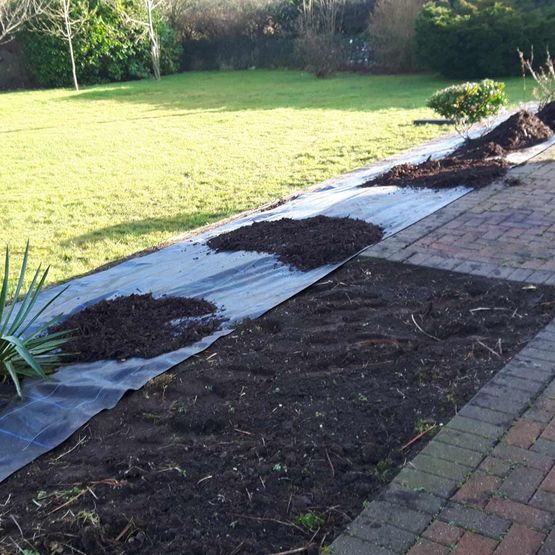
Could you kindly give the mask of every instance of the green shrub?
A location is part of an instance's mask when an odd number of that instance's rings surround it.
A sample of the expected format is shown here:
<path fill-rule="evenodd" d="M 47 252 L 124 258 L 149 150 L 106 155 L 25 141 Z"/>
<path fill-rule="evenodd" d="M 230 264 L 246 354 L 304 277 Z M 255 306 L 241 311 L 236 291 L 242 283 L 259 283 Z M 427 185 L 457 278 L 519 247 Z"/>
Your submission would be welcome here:
<path fill-rule="evenodd" d="M 17 392 L 21 397 L 20 378 L 25 377 L 46 378 L 46 374 L 60 364 L 60 357 L 55 351 L 68 340 L 67 332 L 48 333 L 48 328 L 58 322 L 58 316 L 37 329 L 32 329 L 33 324 L 56 299 L 61 295 L 62 291 L 39 309 L 35 310 L 38 297 L 42 290 L 48 274 L 48 268 L 44 271 L 39 267 L 35 272 L 27 290 L 23 295 L 23 285 L 25 281 L 29 250 L 29 244 L 27 244 L 15 289 L 10 297 L 10 252 L 6 248 L 2 286 L 0 290 L 0 380 L 11 379 Z M 15 302 L 22 296 L 20 303 Z"/>
<path fill-rule="evenodd" d="M 537 52 L 545 52 L 550 45 L 555 49 L 555 7 L 551 2 L 544 5 L 515 0 L 469 0 L 453 2 L 446 0 L 437 0 L 427 3 L 417 17 L 415 24 L 415 47 L 418 58 L 422 64 L 448 77 L 469 78 L 493 77 L 519 74 L 520 66 L 517 54 L 517 47 L 528 52 L 533 44 Z"/>
<path fill-rule="evenodd" d="M 478 83 L 467 83 L 451 86 L 436 92 L 429 100 L 427 105 L 443 117 L 455 120 L 458 130 L 464 130 L 486 118 L 496 115 L 502 107 L 506 105 L 508 101 L 505 91 L 505 84 L 486 79 Z"/>
<path fill-rule="evenodd" d="M 139 5 L 133 0 L 118 0 L 118 2 L 106 2 L 99 0 L 86 0 L 89 4 L 92 15 L 75 38 L 74 45 L 78 75 L 81 83 L 90 84 L 137 79 L 151 75 L 150 46 L 142 28 L 125 20 L 124 11 L 134 14 L 133 9 L 139 10 Z M 48 87 L 69 85 L 71 81 L 71 72 L 67 43 L 61 39 L 40 32 L 27 30 L 20 34 L 19 38 L 26 55 L 26 64 L 37 85 Z M 177 70 L 181 53 L 174 30 L 163 20 L 158 20 L 157 25 L 162 49 L 161 68 L 163 73 L 171 73 Z"/>

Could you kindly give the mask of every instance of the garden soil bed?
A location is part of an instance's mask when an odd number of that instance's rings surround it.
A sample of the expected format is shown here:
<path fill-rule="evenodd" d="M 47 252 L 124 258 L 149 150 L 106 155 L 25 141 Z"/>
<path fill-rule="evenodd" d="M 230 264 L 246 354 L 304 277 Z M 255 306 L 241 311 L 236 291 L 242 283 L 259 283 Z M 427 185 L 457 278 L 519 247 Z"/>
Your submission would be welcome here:
<path fill-rule="evenodd" d="M 196 342 L 219 328 L 222 320 L 215 315 L 217 307 L 206 300 L 180 297 L 167 297 L 155 298 L 150 294 L 139 295 L 135 294 L 101 301 L 72 315 L 51 330 L 55 332 L 64 330 L 69 332 L 72 339 L 63 346 L 62 350 L 72 362 L 87 362 L 112 359 L 121 360 L 133 357 L 150 358 L 173 351 Z"/>
<path fill-rule="evenodd" d="M 539 117 L 521 109 L 491 131 L 481 137 L 467 141 L 450 156 L 440 160 L 429 159 L 421 164 L 402 164 L 394 167 L 383 174 L 361 185 L 361 187 L 384 186 L 413 187 L 424 187 L 438 189 L 464 185 L 475 188 L 487 186 L 505 174 L 509 165 L 503 158 L 508 152 L 533 146 L 550 138 L 554 132 Z M 546 107 L 545 119 L 551 114 Z"/>
<path fill-rule="evenodd" d="M 361 185 L 361 187 L 386 186 L 409 187 L 420 187 L 438 189 L 460 186 L 466 186 L 478 188 L 488 185 L 493 181 L 501 177 L 506 173 L 508 166 L 506 162 L 500 159 L 477 160 L 449 158 L 438 160 L 429 159 L 422 164 L 403 164 L 395 166 L 383 174 Z"/>
<path fill-rule="evenodd" d="M 330 543 L 410 457 L 428 441 L 424 438 L 403 449 L 422 429 L 445 422 L 554 316 L 555 290 L 549 287 L 525 287 L 521 284 L 370 259 L 357 259 L 256 321 L 246 322 L 209 350 L 150 382 L 144 389 L 127 395 L 114 409 L 98 415 L 60 447 L 25 468 L 0 485 L 0 553 L 17 553 L 16 544 L 43 554 L 100 553 L 216 555 L 247 554 L 265 555 L 306 546 L 305 554 L 316 554 L 320 545 Z"/>
<path fill-rule="evenodd" d="M 208 246 L 217 251 L 251 251 L 275 254 L 280 261 L 301 270 L 307 271 L 323 265 L 341 262 L 364 248 L 380 241 L 383 236 L 383 230 L 377 226 L 358 219 L 318 216 L 309 218 L 296 220 L 288 218 L 271 221 L 257 222 L 214 237 L 208 241 Z"/>
<path fill-rule="evenodd" d="M 553 131 L 536 115 L 522 109 L 513 115 L 486 134 L 476 139 L 469 140 L 453 153 L 454 157 L 469 158 L 487 158 L 493 155 L 499 155 L 509 151 L 517 150 L 534 146 L 548 139 L 553 135 Z"/>

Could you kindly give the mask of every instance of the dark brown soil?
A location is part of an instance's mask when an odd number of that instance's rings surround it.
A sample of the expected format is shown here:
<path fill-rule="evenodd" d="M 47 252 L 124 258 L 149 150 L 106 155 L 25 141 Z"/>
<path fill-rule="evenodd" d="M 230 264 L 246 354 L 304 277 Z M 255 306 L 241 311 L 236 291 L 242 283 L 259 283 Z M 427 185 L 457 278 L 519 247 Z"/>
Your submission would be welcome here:
<path fill-rule="evenodd" d="M 257 321 L 247 322 L 204 354 L 159 377 L 140 391 L 129 394 L 112 410 L 100 414 L 64 444 L 1 484 L 0 552 L 13 553 L 15 543 L 41 553 L 221 555 L 268 554 L 312 544 L 328 544 L 396 472 L 398 466 L 423 446 L 425 439 L 402 451 L 402 446 L 430 424 L 444 423 L 554 315 L 555 291 L 550 287 L 525 288 L 521 284 L 374 260 L 354 261 Z M 316 546 L 305 551 L 316 555 Z"/>
<path fill-rule="evenodd" d="M 543 107 L 537 114 L 538 118 L 546 125 L 555 131 L 555 101 L 552 101 Z"/>
<path fill-rule="evenodd" d="M 504 122 L 495 127 L 492 131 L 476 139 L 469 140 L 455 152 L 454 156 L 466 158 L 485 158 L 511 151 L 531 147 L 548 139 L 553 135 L 553 131 L 537 116 L 525 110 L 521 110 L 513 115 Z"/>
<path fill-rule="evenodd" d="M 380 241 L 383 236 L 383 231 L 380 227 L 357 219 L 318 216 L 299 220 L 285 218 L 281 220 L 257 222 L 217 236 L 208 241 L 208 246 L 217 251 L 251 251 L 275 254 L 281 262 L 305 271 L 327 264 L 338 263 L 355 254 L 364 248 Z"/>
<path fill-rule="evenodd" d="M 505 161 L 499 159 L 475 160 L 452 158 L 446 158 L 439 160 L 430 159 L 420 164 L 403 164 L 393 167 L 387 172 L 361 185 L 361 187 L 384 186 L 413 187 L 421 187 L 438 189 L 464 185 L 476 188 L 486 186 L 506 173 L 508 165 Z"/>
<path fill-rule="evenodd" d="M 63 346 L 63 351 L 69 354 L 72 362 L 89 362 L 99 360 L 115 359 L 119 360 L 133 357 L 150 358 L 175 350 L 198 341 L 218 328 L 223 320 L 213 316 L 217 308 L 211 303 L 202 299 L 175 297 L 163 297 L 155 299 L 151 294 L 137 295 L 135 294 L 102 301 L 72 315 L 55 327 L 52 331 L 69 330 L 74 338 Z"/>

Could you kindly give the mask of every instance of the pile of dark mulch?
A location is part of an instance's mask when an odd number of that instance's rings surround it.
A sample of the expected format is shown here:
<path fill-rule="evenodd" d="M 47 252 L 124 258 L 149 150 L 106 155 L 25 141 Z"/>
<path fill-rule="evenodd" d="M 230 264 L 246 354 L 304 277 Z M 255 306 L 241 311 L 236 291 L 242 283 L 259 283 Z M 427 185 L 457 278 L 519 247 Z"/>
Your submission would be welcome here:
<path fill-rule="evenodd" d="M 278 220 L 257 222 L 217 236 L 208 241 L 208 246 L 217 251 L 251 251 L 275 254 L 280 261 L 304 271 L 310 270 L 326 264 L 338 263 L 355 254 L 364 248 L 380 241 L 383 236 L 383 231 L 380 227 L 357 219 L 318 216 L 299 220 L 286 218 Z"/>
<path fill-rule="evenodd" d="M 497 126 L 488 133 L 478 138 L 469 140 L 453 153 L 453 156 L 464 158 L 485 158 L 511 151 L 530 147 L 549 139 L 554 133 L 538 116 L 522 109 Z"/>
<path fill-rule="evenodd" d="M 99 302 L 72 315 L 55 327 L 52 331 L 70 330 L 73 339 L 63 346 L 63 351 L 69 354 L 72 362 L 86 362 L 115 359 L 120 360 L 133 357 L 150 358 L 173 351 L 196 342 L 219 328 L 222 320 L 214 316 L 216 306 L 206 300 L 180 297 L 167 297 L 155 298 L 150 294 L 139 295 L 133 294 Z"/>
<path fill-rule="evenodd" d="M 453 158 L 446 158 L 439 160 L 430 159 L 420 164 L 403 164 L 395 166 L 383 174 L 361 185 L 361 187 L 386 186 L 411 187 L 420 187 L 438 189 L 459 186 L 467 186 L 477 188 L 488 185 L 506 173 L 508 165 L 503 159 L 476 160 Z"/>
<path fill-rule="evenodd" d="M 3 517 L 0 522 L 0 554 L 4 545 L 10 554 L 17 543 L 40 553 L 222 555 L 257 555 L 283 552 L 312 544 L 302 553 L 317 554 L 320 543 L 329 544 L 395 474 L 427 442 L 428 436 L 403 449 L 420 432 L 449 419 L 555 315 L 555 290 L 550 287 L 524 288 L 522 283 L 495 280 L 372 259 L 352 262 L 256 321 L 247 322 L 205 352 L 152 381 L 148 386 L 123 398 L 114 409 L 99 414 L 65 443 L 0 484 Z"/>
<path fill-rule="evenodd" d="M 544 106 L 537 114 L 537 116 L 543 123 L 549 127 L 555 132 L 555 101 L 552 101 Z"/>

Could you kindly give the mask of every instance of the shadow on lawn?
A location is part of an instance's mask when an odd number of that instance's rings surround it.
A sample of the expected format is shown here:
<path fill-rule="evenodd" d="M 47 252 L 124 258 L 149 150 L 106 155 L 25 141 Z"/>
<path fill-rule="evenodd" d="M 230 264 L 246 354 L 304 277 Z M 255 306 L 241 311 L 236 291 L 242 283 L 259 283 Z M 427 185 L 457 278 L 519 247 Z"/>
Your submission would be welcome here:
<path fill-rule="evenodd" d="M 91 244 L 107 240 L 114 241 L 126 241 L 133 237 L 141 236 L 155 232 L 160 233 L 167 233 L 171 238 L 223 219 L 230 216 L 231 212 L 203 212 L 186 215 L 181 215 L 169 218 L 152 218 L 116 224 L 89 232 L 66 240 L 60 243 L 64 246 L 70 246 L 84 248 Z"/>
<path fill-rule="evenodd" d="M 396 76 L 372 76 L 353 74 L 341 74 L 325 79 L 317 79 L 307 73 L 275 70 L 271 71 L 203 72 L 179 74 L 165 77 L 159 82 L 148 80 L 86 89 L 77 94 L 60 99 L 61 102 L 84 102 L 97 101 L 131 103 L 150 106 L 153 110 L 162 109 L 188 111 L 219 111 L 223 112 L 253 110 L 271 110 L 285 108 L 301 110 L 314 109 L 368 112 L 393 109 L 418 109 L 423 107 L 430 94 L 439 87 L 445 85 L 445 81 L 428 75 Z"/>

